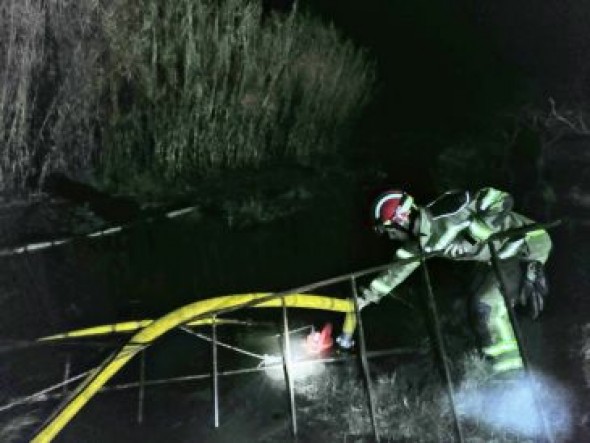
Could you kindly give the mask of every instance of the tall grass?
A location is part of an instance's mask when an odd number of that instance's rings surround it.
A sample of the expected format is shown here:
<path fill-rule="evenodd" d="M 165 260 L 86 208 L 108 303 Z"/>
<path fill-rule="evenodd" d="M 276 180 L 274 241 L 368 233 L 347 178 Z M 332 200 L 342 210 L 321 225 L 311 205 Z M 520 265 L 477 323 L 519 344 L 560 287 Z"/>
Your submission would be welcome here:
<path fill-rule="evenodd" d="M 306 164 L 324 155 L 337 154 L 369 95 L 373 78 L 372 66 L 365 54 L 343 39 L 336 30 L 297 12 L 261 22 L 261 3 L 257 0 L 181 0 L 164 4 L 155 0 L 6 0 L 0 3 L 0 191 L 36 189 L 49 170 L 60 170 L 79 177 L 99 166 L 112 185 L 132 187 L 146 178 L 161 185 L 172 182 L 191 182 L 196 175 L 218 170 L 286 161 Z"/>
<path fill-rule="evenodd" d="M 373 383 L 376 407 L 375 416 L 378 433 L 383 441 L 434 442 L 455 442 L 452 413 L 445 388 L 441 383 L 436 368 L 427 362 L 421 362 L 399 367 L 389 374 L 379 375 Z M 326 441 L 359 442 L 369 441 L 373 431 L 367 405 L 366 391 L 362 382 L 355 375 L 334 369 L 327 370 L 316 380 L 309 380 L 296 386 L 298 395 L 306 401 L 306 406 L 299 409 L 298 416 L 304 430 L 315 437 L 319 435 Z M 534 438 L 521 435 L 501 422 L 490 427 L 490 421 L 473 415 L 466 409 L 481 405 L 491 411 L 498 408 L 494 405 L 495 399 L 518 385 L 509 385 L 504 389 L 487 394 L 492 376 L 489 366 L 474 354 L 467 354 L 455 369 L 460 375 L 461 381 L 456 387 L 456 402 L 465 441 L 474 442 L 533 442 Z M 522 421 L 527 421 L 532 411 L 527 407 L 522 410 Z"/>
<path fill-rule="evenodd" d="M 100 10 L 100 1 L 84 0 L 73 2 L 61 0 L 46 2 L 39 0 L 5 0 L 0 3 L 0 191 L 22 191 L 27 188 L 35 188 L 49 169 L 58 169 L 79 173 L 89 167 L 93 154 L 98 147 L 97 133 L 99 126 L 99 97 L 97 90 L 101 73 L 100 59 L 105 49 L 96 17 Z"/>
<path fill-rule="evenodd" d="M 451 415 L 444 396 L 444 390 L 438 381 L 436 369 L 427 364 L 420 367 L 413 365 L 407 368 L 403 367 L 393 373 L 379 375 L 373 385 L 376 408 L 376 421 L 378 432 L 384 441 L 413 441 L 417 442 L 454 441 Z M 321 375 L 322 379 L 299 387 L 298 393 L 310 403 L 298 414 L 301 421 L 309 424 L 312 428 L 310 433 L 324 432 L 330 441 L 368 441 L 368 437 L 372 435 L 372 427 L 367 404 L 366 390 L 363 383 L 356 377 L 347 376 L 335 370 L 327 370 Z"/>
<path fill-rule="evenodd" d="M 112 51 L 114 72 L 111 90 L 116 92 L 111 103 L 104 158 L 107 175 L 116 181 L 126 181 L 131 170 L 136 176 L 146 172 L 165 181 L 190 181 L 195 176 L 222 169 L 262 165 L 285 161 L 307 164 L 324 155 L 337 154 L 369 96 L 373 79 L 372 67 L 366 56 L 341 37 L 335 29 L 294 11 L 286 17 L 274 17 L 261 25 L 261 2 L 245 0 L 181 0 L 164 6 L 155 0 L 118 0 L 112 14 L 104 21 Z"/>

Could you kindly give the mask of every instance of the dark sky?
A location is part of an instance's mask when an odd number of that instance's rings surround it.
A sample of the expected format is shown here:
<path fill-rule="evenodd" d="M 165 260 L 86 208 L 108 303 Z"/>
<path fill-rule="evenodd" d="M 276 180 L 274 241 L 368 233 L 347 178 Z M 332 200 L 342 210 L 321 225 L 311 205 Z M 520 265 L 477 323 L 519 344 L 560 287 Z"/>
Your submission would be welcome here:
<path fill-rule="evenodd" d="M 584 84 L 589 75 L 590 2 L 583 0 L 493 0 L 303 0 L 303 4 L 331 19 L 350 37 L 373 50 L 378 61 L 385 88 L 382 97 L 389 107 L 387 114 L 405 127 L 438 122 L 447 129 L 480 119 L 486 119 L 497 111 L 517 103 L 536 101 L 543 104 L 550 95 L 561 103 L 581 103 L 590 95 L 590 87 Z"/>
<path fill-rule="evenodd" d="M 299 0 L 301 8 L 308 9 L 334 23 L 349 38 L 370 50 L 377 61 L 381 88 L 368 111 L 354 144 L 389 172 L 388 180 L 404 184 L 416 195 L 429 195 L 440 187 L 436 164 L 442 152 L 449 147 L 463 145 L 469 149 L 500 141 L 502 136 L 513 130 L 514 121 L 505 117 L 519 115 L 523 109 L 533 109 L 539 113 L 549 113 L 549 98 L 554 98 L 559 109 L 588 109 L 586 103 L 590 98 L 590 0 Z M 495 186 L 515 186 L 508 174 L 494 182 Z M 533 153 L 523 161 L 532 168 L 535 162 Z"/>

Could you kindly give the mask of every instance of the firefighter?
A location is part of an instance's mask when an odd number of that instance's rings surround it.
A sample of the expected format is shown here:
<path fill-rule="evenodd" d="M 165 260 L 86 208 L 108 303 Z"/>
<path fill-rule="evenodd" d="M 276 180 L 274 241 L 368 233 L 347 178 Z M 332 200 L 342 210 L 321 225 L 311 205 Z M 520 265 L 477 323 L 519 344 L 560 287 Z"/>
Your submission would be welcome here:
<path fill-rule="evenodd" d="M 492 234 L 532 223 L 530 219 L 513 211 L 513 199 L 507 192 L 488 187 L 473 193 L 466 191 L 448 191 L 426 206 L 416 206 L 412 196 L 403 191 L 391 190 L 384 193 L 376 200 L 372 214 L 377 232 L 401 243 L 395 254 L 398 259 L 410 259 L 416 257 L 422 249 L 423 253 L 438 252 L 442 257 L 454 260 L 469 260 L 477 262 L 478 272 L 469 290 L 471 297 L 470 309 L 482 353 L 491 363 L 494 373 L 502 373 L 521 369 L 523 364 L 504 300 L 495 274 L 492 268 L 489 248 L 485 242 Z M 543 309 L 548 290 L 544 267 L 551 249 L 551 241 L 546 231 L 539 229 L 515 238 L 494 240 L 508 297 L 512 306 L 521 305 L 535 320 Z M 394 262 L 390 268 L 371 281 L 368 287 L 362 290 L 358 300 L 360 309 L 392 293 L 420 264 L 418 260 L 407 262 Z M 336 342 L 343 348 L 349 348 L 353 346 L 352 336 L 341 333 Z"/>

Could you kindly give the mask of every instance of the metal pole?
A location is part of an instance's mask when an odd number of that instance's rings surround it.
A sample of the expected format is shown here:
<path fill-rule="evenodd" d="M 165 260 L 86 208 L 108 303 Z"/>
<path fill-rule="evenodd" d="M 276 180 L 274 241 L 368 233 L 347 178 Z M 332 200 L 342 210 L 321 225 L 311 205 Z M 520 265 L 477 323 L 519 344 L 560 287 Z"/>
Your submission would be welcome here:
<path fill-rule="evenodd" d="M 283 297 L 282 300 L 283 330 L 284 347 L 282 347 L 283 351 L 283 367 L 289 398 L 289 402 L 291 418 L 291 428 L 294 439 L 297 439 L 298 433 L 296 411 L 294 391 L 293 380 L 291 374 L 291 351 L 287 309 L 284 299 Z"/>
<path fill-rule="evenodd" d="M 71 355 L 67 353 L 66 360 L 64 367 L 64 376 L 63 378 L 64 382 L 63 389 L 62 391 L 65 396 L 68 392 L 67 382 L 69 378 L 71 369 Z"/>
<path fill-rule="evenodd" d="M 157 379 L 146 381 L 146 386 L 158 386 L 176 383 L 184 383 L 209 379 L 213 376 L 210 372 L 205 374 L 198 374 L 174 377 L 163 379 Z M 277 364 L 259 365 L 255 367 L 222 371 L 219 372 L 219 377 L 240 375 L 261 372 L 271 369 L 282 367 L 283 363 L 275 363 Z M 296 361 L 292 363 L 293 366 L 337 363 L 338 362 L 349 361 L 357 357 L 356 355 L 343 356 L 309 360 Z M 385 356 L 411 354 L 413 353 L 421 355 L 426 353 L 422 350 L 402 349 L 390 349 L 392 350 L 371 351 L 367 352 L 367 359 L 377 358 Z M 122 384 L 103 387 L 99 392 L 105 392 L 123 390 L 135 388 L 139 385 L 136 382 Z M 24 401 L 20 401 L 18 404 L 24 403 Z M 47 398 L 46 393 L 43 398 Z M 59 393 L 56 397 L 58 399 Z"/>
<path fill-rule="evenodd" d="M 217 346 L 225 348 L 263 361 L 265 357 L 263 355 L 251 352 L 236 346 L 233 346 L 221 341 L 217 340 L 216 341 Z M 184 326 L 179 329 L 189 334 L 201 339 L 212 343 L 213 339 L 205 335 L 194 331 L 187 327 Z"/>
<path fill-rule="evenodd" d="M 354 303 L 355 313 L 358 328 L 359 350 L 359 355 L 363 372 L 366 390 L 367 390 L 368 403 L 370 416 L 374 437 L 376 442 L 379 443 L 380 439 L 377 426 L 375 410 L 375 398 L 372 386 L 369 369 L 364 332 L 363 324 L 358 305 L 358 296 L 356 282 L 353 275 L 350 279 Z"/>
<path fill-rule="evenodd" d="M 66 384 L 72 383 L 88 375 L 91 371 L 84 372 L 86 373 L 79 374 L 68 380 L 57 384 L 25 397 L 17 398 L 10 403 L 0 406 L 0 412 L 11 409 L 19 405 L 28 404 L 35 402 L 42 402 L 51 399 L 57 399 L 65 396 L 60 393 L 50 394 L 60 389 Z M 211 373 L 206 373 L 160 379 L 146 380 L 143 386 L 158 386 L 176 383 L 185 383 L 208 379 L 213 377 Z M 410 348 L 394 348 L 389 350 L 371 351 L 366 352 L 368 359 L 392 355 L 421 355 L 425 353 L 423 349 L 418 348 L 414 349 Z M 217 374 L 221 377 L 255 373 L 265 371 L 270 368 L 282 366 L 282 363 L 241 369 L 221 371 Z M 352 354 L 347 356 L 343 356 L 309 360 L 301 360 L 293 362 L 293 366 L 304 365 L 311 365 L 325 363 L 327 364 L 351 360 L 357 356 Z M 99 390 L 99 393 L 139 388 L 140 384 L 139 381 L 115 385 L 105 386 Z"/>
<path fill-rule="evenodd" d="M 140 376 L 139 385 L 138 404 L 137 417 L 137 421 L 140 425 L 143 421 L 144 411 L 145 383 L 145 355 L 146 351 L 142 349 L 140 356 Z"/>
<path fill-rule="evenodd" d="M 212 369 L 213 378 L 212 376 L 213 388 L 214 427 L 219 428 L 219 382 L 218 365 L 217 332 L 216 318 L 217 317 L 213 316 L 211 325 L 212 331 L 212 336 L 211 340 L 212 348 Z"/>
<path fill-rule="evenodd" d="M 443 378 L 446 383 L 448 396 L 450 402 L 453 421 L 454 430 L 457 440 L 461 443 L 465 442 L 458 417 L 454 396 L 454 389 L 447 358 L 445 347 L 442 336 L 440 323 L 429 274 L 419 239 L 418 243 L 420 250 L 420 260 L 426 285 L 427 305 L 428 313 L 432 321 L 431 328 L 431 338 L 434 342 L 437 356 L 441 363 L 443 371 Z"/>
<path fill-rule="evenodd" d="M 512 304 L 509 299 L 507 289 L 500 267 L 497 251 L 493 241 L 489 241 L 488 245 L 491 257 L 491 262 L 498 284 L 509 318 L 523 365 L 523 370 L 531 388 L 531 394 L 538 416 L 542 423 L 546 440 L 551 443 L 555 441 L 548 425 L 539 400 L 536 394 L 536 390 L 533 384 L 533 381 L 530 375 L 530 370 L 528 354 L 522 338 L 522 336 Z"/>
<path fill-rule="evenodd" d="M 338 276 L 295 288 L 270 294 L 267 296 L 255 299 L 241 304 L 215 310 L 215 314 L 220 315 L 251 307 L 292 294 L 309 292 L 318 288 L 342 282 L 349 279 L 352 275 L 356 278 L 386 270 L 391 268 L 391 263 L 363 270 Z M 491 238 L 506 238 L 539 229 L 548 229 L 558 225 L 559 221 L 552 223 L 538 223 L 526 225 L 520 228 L 511 229 L 497 234 L 492 234 Z M 399 259 L 394 262 L 400 264 L 413 263 L 421 260 L 444 255 L 444 250 L 431 251 L 433 252 L 423 253 L 422 250 L 420 255 L 406 259 Z M 198 320 L 212 315 L 209 312 L 196 315 L 189 320 L 193 321 Z"/>

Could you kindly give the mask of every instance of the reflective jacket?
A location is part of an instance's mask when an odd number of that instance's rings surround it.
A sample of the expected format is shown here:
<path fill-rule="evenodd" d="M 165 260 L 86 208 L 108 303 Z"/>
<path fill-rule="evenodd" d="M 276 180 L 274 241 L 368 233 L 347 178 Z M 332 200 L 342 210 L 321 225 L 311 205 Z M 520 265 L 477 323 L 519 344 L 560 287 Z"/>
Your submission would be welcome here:
<path fill-rule="evenodd" d="M 513 199 L 508 193 L 492 188 L 484 188 L 473 194 L 467 191 L 449 191 L 427 205 L 418 209 L 419 213 L 415 222 L 414 232 L 419 240 L 425 253 L 439 251 L 442 257 L 455 260 L 471 260 L 485 262 L 490 261 L 490 253 L 487 245 L 483 243 L 491 234 L 533 223 L 530 219 L 512 211 Z M 516 238 L 493 241 L 500 259 L 516 257 L 526 261 L 538 261 L 544 264 L 547 260 L 551 249 L 551 240 L 545 230 L 539 229 Z M 374 302 L 391 292 L 411 274 L 420 264 L 419 260 L 408 263 L 394 262 L 390 268 L 372 281 L 364 295 L 368 302 Z M 396 259 L 407 259 L 416 257 L 419 253 L 418 240 L 408 240 L 396 252 Z"/>

